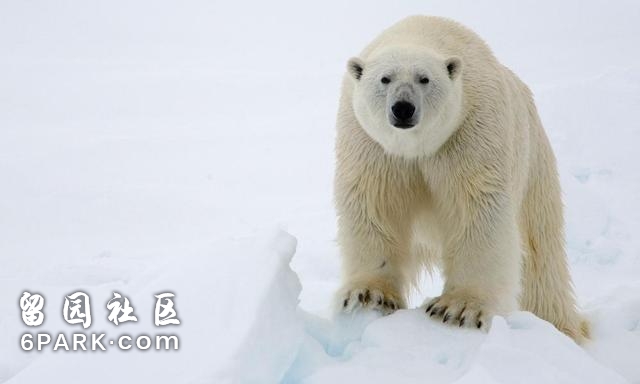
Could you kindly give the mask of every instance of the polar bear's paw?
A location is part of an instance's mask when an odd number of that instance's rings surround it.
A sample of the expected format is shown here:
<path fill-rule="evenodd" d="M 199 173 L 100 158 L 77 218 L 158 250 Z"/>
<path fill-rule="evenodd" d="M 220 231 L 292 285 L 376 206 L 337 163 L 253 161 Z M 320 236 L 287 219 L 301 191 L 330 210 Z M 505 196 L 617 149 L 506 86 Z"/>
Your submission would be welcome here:
<path fill-rule="evenodd" d="M 389 314 L 400 308 L 399 300 L 392 295 L 387 295 L 382 291 L 377 289 L 363 288 L 357 288 L 349 291 L 344 297 L 342 303 L 343 312 L 350 313 L 359 309 L 370 309 L 378 311 L 385 315 Z"/>
<path fill-rule="evenodd" d="M 390 291 L 382 288 L 370 286 L 363 286 L 344 289 L 339 297 L 339 304 L 342 312 L 349 313 L 363 309 L 378 311 L 384 315 L 390 314 L 397 310 L 405 307 L 404 301 L 396 294 Z"/>
<path fill-rule="evenodd" d="M 429 301 L 425 310 L 426 314 L 432 319 L 447 324 L 458 327 L 471 328 L 479 329 L 485 332 L 489 330 L 492 314 L 487 308 L 485 304 L 480 300 L 471 296 L 453 293 L 444 294 Z"/>

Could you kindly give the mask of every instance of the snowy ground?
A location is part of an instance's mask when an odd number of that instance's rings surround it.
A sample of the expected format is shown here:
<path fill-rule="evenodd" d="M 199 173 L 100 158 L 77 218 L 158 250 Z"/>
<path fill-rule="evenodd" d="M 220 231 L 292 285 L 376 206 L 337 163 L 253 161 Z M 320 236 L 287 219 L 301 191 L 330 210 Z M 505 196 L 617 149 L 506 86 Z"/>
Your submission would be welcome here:
<path fill-rule="evenodd" d="M 379 5 L 368 2 L 268 2 L 245 4 L 231 2 L 17 1 L 0 2 L 0 334 L 0 382 L 19 383 L 53 382 L 258 383 L 411 383 L 416 382 L 463 383 L 624 383 L 640 383 L 640 208 L 640 151 L 640 49 L 640 4 L 632 1 L 604 2 L 432 2 L 418 1 Z M 568 251 L 579 301 L 593 324 L 593 342 L 582 350 L 548 324 L 523 311 L 495 320 L 489 334 L 449 329 L 428 321 L 417 308 L 379 319 L 373 314 L 329 320 L 329 306 L 340 277 L 332 197 L 334 119 L 343 64 L 380 30 L 407 15 L 418 13 L 449 16 L 471 27 L 489 42 L 499 59 L 531 86 L 559 162 L 567 211 Z M 105 352 L 21 351 L 19 341 L 23 332 L 73 333 L 82 330 L 63 322 L 62 297 L 79 289 L 91 294 L 95 322 L 88 331 L 112 336 L 160 333 L 152 324 L 153 294 L 168 290 L 176 293 L 176 308 L 182 324 L 163 332 L 180 335 L 180 351 L 122 351 L 111 347 Z M 18 301 L 24 290 L 45 295 L 46 322 L 35 331 L 22 323 Z M 115 290 L 130 298 L 140 321 L 115 326 L 107 321 L 106 303 Z M 436 277 L 413 300 L 414 307 L 440 291 L 441 283 Z"/>

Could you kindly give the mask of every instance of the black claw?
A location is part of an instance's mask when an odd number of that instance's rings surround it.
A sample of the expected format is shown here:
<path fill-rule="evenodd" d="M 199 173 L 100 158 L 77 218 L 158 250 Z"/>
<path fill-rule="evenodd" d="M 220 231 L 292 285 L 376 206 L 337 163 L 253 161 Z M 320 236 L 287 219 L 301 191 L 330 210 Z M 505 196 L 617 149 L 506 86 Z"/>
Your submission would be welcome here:
<path fill-rule="evenodd" d="M 391 302 L 390 306 L 393 311 L 394 309 L 395 311 L 396 307 L 395 303 Z"/>
<path fill-rule="evenodd" d="M 450 318 L 451 317 L 449 313 L 448 313 L 444 315 L 443 319 L 443 323 L 446 323 Z"/>
<path fill-rule="evenodd" d="M 436 313 L 436 309 L 433 309 L 431 313 L 430 312 L 430 317 L 433 317 Z"/>
<path fill-rule="evenodd" d="M 464 326 L 465 322 L 465 317 L 463 317 L 460 319 L 460 323 L 459 325 L 460 327 Z"/>
<path fill-rule="evenodd" d="M 365 303 L 369 303 L 370 301 L 370 292 L 367 290 L 365 294 L 365 295 L 364 299 Z"/>
<path fill-rule="evenodd" d="M 382 303 L 383 303 L 381 298 L 379 298 L 377 303 L 378 305 L 382 305 Z"/>
<path fill-rule="evenodd" d="M 348 304 L 348 299 L 345 299 L 343 303 L 343 307 L 346 308 Z"/>
<path fill-rule="evenodd" d="M 361 293 L 359 293 L 358 298 L 359 302 L 363 303 L 364 301 L 364 295 Z"/>
<path fill-rule="evenodd" d="M 481 328 L 483 323 L 481 322 L 483 321 L 478 320 L 476 323 L 477 328 L 479 329 Z"/>
<path fill-rule="evenodd" d="M 430 311 L 434 305 L 433 303 L 431 304 L 426 308 L 426 312 L 430 312 Z"/>

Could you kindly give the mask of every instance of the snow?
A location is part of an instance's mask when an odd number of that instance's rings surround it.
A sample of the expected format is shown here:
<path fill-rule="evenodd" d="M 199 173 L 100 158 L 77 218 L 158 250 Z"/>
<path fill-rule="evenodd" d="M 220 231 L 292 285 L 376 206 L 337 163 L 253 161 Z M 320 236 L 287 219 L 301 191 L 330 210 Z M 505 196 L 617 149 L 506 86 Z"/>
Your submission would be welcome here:
<path fill-rule="evenodd" d="M 636 113 L 640 108 L 639 3 L 631 1 L 545 2 L 410 1 L 382 7 L 364 1 L 225 3 L 202 1 L 180 2 L 0 1 L 0 243 L 0 383 L 60 382 L 251 383 L 376 383 L 380 382 L 535 383 L 640 383 L 640 241 L 635 233 L 640 227 L 639 124 Z M 568 256 L 579 302 L 592 324 L 593 341 L 582 349 L 545 322 L 521 311 L 494 320 L 489 334 L 448 328 L 426 319 L 419 307 L 424 299 L 439 294 L 443 282 L 438 276 L 424 278 L 423 289 L 411 298 L 411 308 L 383 318 L 371 313 L 334 317 L 329 307 L 339 283 L 339 260 L 332 197 L 334 123 L 341 76 L 346 62 L 383 28 L 405 16 L 416 13 L 443 15 L 463 22 L 485 38 L 500 60 L 529 84 L 558 159 L 566 209 Z M 91 295 L 93 316 L 90 333 L 105 333 L 107 337 L 167 334 L 180 336 L 179 351 L 120 349 L 93 352 L 51 351 L 54 341 L 42 352 L 20 350 L 22 333 L 78 334 L 83 328 L 66 324 L 61 315 L 64 296 L 81 290 Z M 45 296 L 45 323 L 37 328 L 24 326 L 18 302 L 24 290 Z M 173 291 L 180 325 L 158 328 L 153 325 L 154 294 Z M 115 291 L 129 298 L 139 322 L 108 323 L 106 304 Z"/>

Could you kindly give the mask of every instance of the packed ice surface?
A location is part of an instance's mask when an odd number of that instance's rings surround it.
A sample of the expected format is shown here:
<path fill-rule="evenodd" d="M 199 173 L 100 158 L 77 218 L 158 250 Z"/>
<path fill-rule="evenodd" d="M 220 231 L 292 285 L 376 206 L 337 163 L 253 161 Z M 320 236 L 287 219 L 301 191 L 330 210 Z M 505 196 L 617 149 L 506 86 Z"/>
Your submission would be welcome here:
<path fill-rule="evenodd" d="M 548 382 L 579 383 L 625 383 L 624 377 L 595 361 L 590 355 L 549 324 L 526 312 L 517 312 L 506 318 L 495 318 L 489 334 L 468 330 L 459 330 L 428 320 L 422 309 L 403 310 L 382 318 L 373 312 L 322 318 L 298 307 L 302 286 L 289 264 L 296 248 L 296 239 L 282 230 L 254 236 L 215 243 L 213 249 L 234 256 L 232 262 L 217 267 L 214 257 L 202 263 L 193 263 L 206 255 L 195 252 L 180 261 L 167 264 L 148 284 L 140 286 L 112 283 L 86 289 L 92 297 L 109 297 L 112 290 L 126 290 L 141 321 L 116 327 L 103 317 L 95 316 L 93 329 L 106 334 L 154 335 L 158 332 L 149 321 L 143 321 L 147 313 L 139 310 L 154 304 L 146 292 L 158 292 L 169 285 L 175 288 L 181 325 L 167 333 L 180 337 L 179 350 L 170 352 L 156 349 L 119 351 L 108 346 L 108 337 L 103 341 L 108 348 L 105 352 L 79 353 L 51 352 L 51 346 L 8 379 L 7 383 L 80 382 L 87 379 L 94 383 L 132 382 L 237 383 L 316 383 L 339 382 L 385 383 L 389 382 L 420 383 L 427 378 L 441 382 L 533 383 Z M 40 331 L 56 334 L 64 327 L 61 319 L 50 318 Z M 262 268 L 252 268 L 239 278 L 229 278 L 246 263 L 258 263 Z M 48 287 L 49 296 L 66 292 Z M 218 290 L 208 301 L 207 292 Z M 17 328 L 15 334 L 29 330 Z"/>
<path fill-rule="evenodd" d="M 208 383 L 229 382 L 449 382 L 476 383 L 546 382 L 640 382 L 640 226 L 639 121 L 640 97 L 639 4 L 633 1 L 545 2 L 413 1 L 384 6 L 367 2 L 273 2 L 249 4 L 209 2 L 54 2 L 0 1 L 0 360 L 0 382 L 22 383 L 101 382 Z M 579 302 L 592 324 L 593 342 L 582 349 L 544 322 L 525 312 L 495 319 L 489 334 L 445 328 L 426 319 L 420 309 L 405 310 L 381 319 L 371 312 L 334 320 L 329 309 L 340 280 L 332 195 L 334 121 L 343 67 L 381 29 L 409 14 L 447 15 L 469 26 L 487 40 L 499 59 L 532 88 L 541 117 L 557 155 L 566 208 L 568 256 Z M 24 332 L 74 333 L 82 329 L 65 323 L 61 315 L 64 295 L 80 290 L 91 295 L 94 317 L 90 332 L 117 336 L 167 333 L 179 335 L 179 351 L 123 351 L 107 346 L 107 352 L 51 352 L 21 351 L 19 340 Z M 23 325 L 18 302 L 24 290 L 45 296 L 45 323 L 36 329 Z M 153 327 L 153 294 L 174 291 L 180 326 Z M 140 321 L 116 326 L 108 322 L 106 304 L 115 291 L 129 298 Z M 412 308 L 440 292 L 442 282 L 434 275 L 411 300 Z"/>

